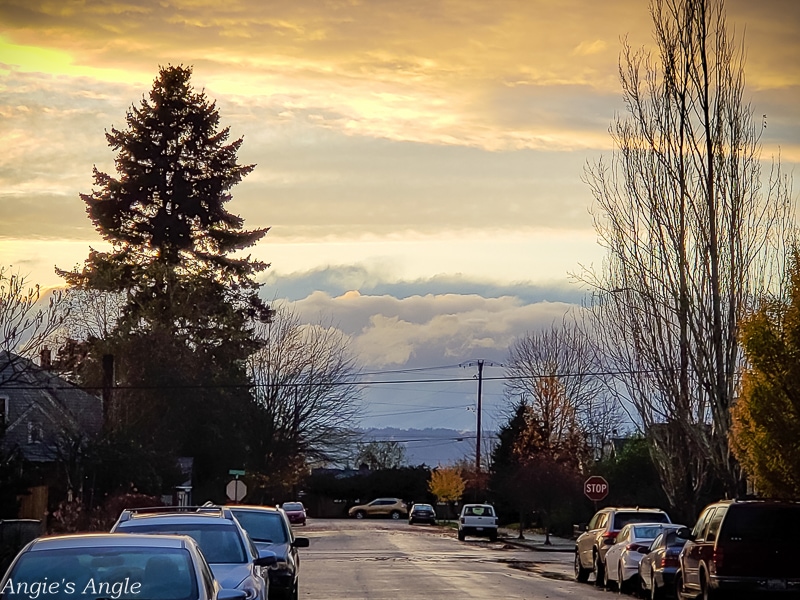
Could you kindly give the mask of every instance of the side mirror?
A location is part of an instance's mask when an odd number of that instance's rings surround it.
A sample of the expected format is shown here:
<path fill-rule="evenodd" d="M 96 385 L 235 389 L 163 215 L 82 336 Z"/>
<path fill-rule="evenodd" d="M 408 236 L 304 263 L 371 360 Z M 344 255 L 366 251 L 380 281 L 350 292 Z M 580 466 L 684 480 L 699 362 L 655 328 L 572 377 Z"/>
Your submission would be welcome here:
<path fill-rule="evenodd" d="M 220 589 L 216 597 L 219 600 L 245 600 L 246 596 L 246 592 L 244 590 L 228 589 Z"/>
<path fill-rule="evenodd" d="M 277 562 L 277 557 L 274 552 L 269 551 L 265 550 L 259 550 L 259 557 L 254 560 L 254 565 L 261 567 L 267 567 L 275 565 Z"/>
<path fill-rule="evenodd" d="M 694 540 L 691 529 L 687 527 L 681 527 L 675 531 L 675 535 L 679 538 L 685 540 Z"/>
<path fill-rule="evenodd" d="M 293 546 L 297 548 L 304 548 L 309 547 L 310 542 L 309 538 L 301 537 L 296 537 L 293 542 Z"/>
<path fill-rule="evenodd" d="M 583 532 L 588 531 L 588 523 L 584 522 L 583 523 L 579 523 L 577 526 L 578 531 L 579 531 Z"/>

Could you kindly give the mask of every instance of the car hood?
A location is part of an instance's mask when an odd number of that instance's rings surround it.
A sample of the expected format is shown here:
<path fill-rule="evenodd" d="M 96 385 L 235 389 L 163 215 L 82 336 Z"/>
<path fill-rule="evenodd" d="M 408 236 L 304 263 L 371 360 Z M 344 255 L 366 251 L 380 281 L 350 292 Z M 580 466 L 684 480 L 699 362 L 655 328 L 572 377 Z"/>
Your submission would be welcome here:
<path fill-rule="evenodd" d="M 286 561 L 288 556 L 290 547 L 288 543 L 254 541 L 255 544 L 260 554 L 264 549 L 275 553 L 277 561 Z"/>
<path fill-rule="evenodd" d="M 220 563 L 215 563 L 209 565 L 215 578 L 219 583 L 222 588 L 229 589 L 236 589 L 251 572 L 250 563 L 238 563 L 234 564 Z"/>

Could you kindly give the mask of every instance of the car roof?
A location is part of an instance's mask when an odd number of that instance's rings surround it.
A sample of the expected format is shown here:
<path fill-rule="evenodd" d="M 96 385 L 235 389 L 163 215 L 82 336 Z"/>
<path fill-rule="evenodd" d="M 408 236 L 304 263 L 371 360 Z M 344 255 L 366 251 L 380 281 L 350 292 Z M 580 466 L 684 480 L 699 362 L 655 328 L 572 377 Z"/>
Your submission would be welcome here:
<path fill-rule="evenodd" d="M 193 543 L 187 536 L 179 535 L 159 535 L 137 534 L 107 533 L 94 533 L 90 534 L 77 534 L 38 538 L 29 546 L 29 551 L 37 551 L 58 549 L 79 548 L 115 547 L 168 548 L 185 548 L 187 543 Z"/>
<path fill-rule="evenodd" d="M 233 515 L 227 507 L 206 505 L 208 506 L 155 506 L 144 508 L 126 508 L 120 515 L 117 524 L 121 525 L 132 520 L 140 521 L 146 519 L 158 520 L 159 522 L 172 524 L 179 523 L 189 523 L 193 524 L 208 523 L 213 520 L 225 523 L 232 523 L 234 519 Z"/>
<path fill-rule="evenodd" d="M 227 508 L 232 511 L 268 512 L 269 513 L 280 513 L 280 509 L 276 507 L 271 506 L 251 505 L 226 505 L 226 509 Z"/>

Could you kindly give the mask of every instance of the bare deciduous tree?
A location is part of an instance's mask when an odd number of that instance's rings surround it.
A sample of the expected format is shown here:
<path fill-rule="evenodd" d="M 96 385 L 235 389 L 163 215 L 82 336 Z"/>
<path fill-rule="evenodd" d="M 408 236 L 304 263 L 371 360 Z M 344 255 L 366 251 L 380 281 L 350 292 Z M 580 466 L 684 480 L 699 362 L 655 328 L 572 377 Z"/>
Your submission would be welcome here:
<path fill-rule="evenodd" d="M 63 297 L 60 292 L 54 291 L 44 298 L 38 284 L 29 284 L 24 276 L 10 271 L 7 267 L 0 267 L 0 366 L 3 370 L 3 375 L 0 379 L 0 385 L 12 383 L 23 367 L 31 363 L 17 359 L 21 357 L 30 359 L 36 356 L 62 324 L 64 317 L 61 305 Z"/>
<path fill-rule="evenodd" d="M 272 322 L 258 324 L 254 334 L 263 341 L 263 347 L 249 358 L 249 369 L 255 388 L 254 396 L 258 411 L 256 438 L 259 456 L 266 466 L 287 454 L 298 455 L 311 462 L 332 460 L 343 457 L 356 440 L 354 429 L 359 412 L 359 391 L 356 379 L 359 372 L 355 359 L 348 350 L 348 340 L 340 330 L 325 324 L 304 324 L 290 308 L 283 306 L 277 309 Z"/>
<path fill-rule="evenodd" d="M 608 254 L 600 272 L 588 270 L 580 277 L 596 290 L 595 325 L 603 343 L 606 363 L 620 373 L 619 386 L 610 386 L 633 403 L 653 445 L 665 492 L 674 506 L 692 515 L 698 496 L 714 477 L 733 495 L 741 480 L 729 447 L 730 409 L 738 390 L 742 355 L 738 340 L 738 322 L 771 283 L 785 255 L 784 245 L 792 233 L 789 183 L 776 161 L 764 190 L 760 162 L 760 123 L 754 123 L 752 107 L 744 100 L 744 50 L 728 35 L 723 0 L 652 0 L 651 7 L 658 58 L 625 45 L 620 63 L 620 77 L 628 115 L 618 117 L 610 130 L 616 149 L 609 164 L 602 161 L 587 169 L 586 178 L 596 200 L 595 227 Z"/>
<path fill-rule="evenodd" d="M 529 332 L 515 342 L 510 350 L 506 370 L 505 396 L 512 402 L 522 401 L 529 406 L 555 443 L 564 439 L 577 427 L 590 445 L 599 451 L 622 423 L 622 413 L 617 405 L 609 401 L 603 381 L 595 374 L 597 363 L 597 349 L 591 337 L 568 315 L 560 325 L 554 324 L 548 329 L 537 332 Z"/>

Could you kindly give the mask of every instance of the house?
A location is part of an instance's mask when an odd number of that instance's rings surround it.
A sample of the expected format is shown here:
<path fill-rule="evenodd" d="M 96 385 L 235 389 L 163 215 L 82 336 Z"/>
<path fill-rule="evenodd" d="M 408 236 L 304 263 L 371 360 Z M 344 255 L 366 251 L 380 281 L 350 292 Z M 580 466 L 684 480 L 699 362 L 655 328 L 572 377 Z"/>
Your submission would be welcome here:
<path fill-rule="evenodd" d="M 30 360 L 10 352 L 4 351 L 0 353 L 0 453 L 6 456 L 15 454 L 44 473 L 48 471 L 46 464 L 55 464 L 66 459 L 69 451 L 100 433 L 103 427 L 103 406 L 100 398 L 87 392 Z M 43 352 L 42 363 L 47 364 L 47 356 Z M 34 512 L 39 512 L 39 506 Z"/>

